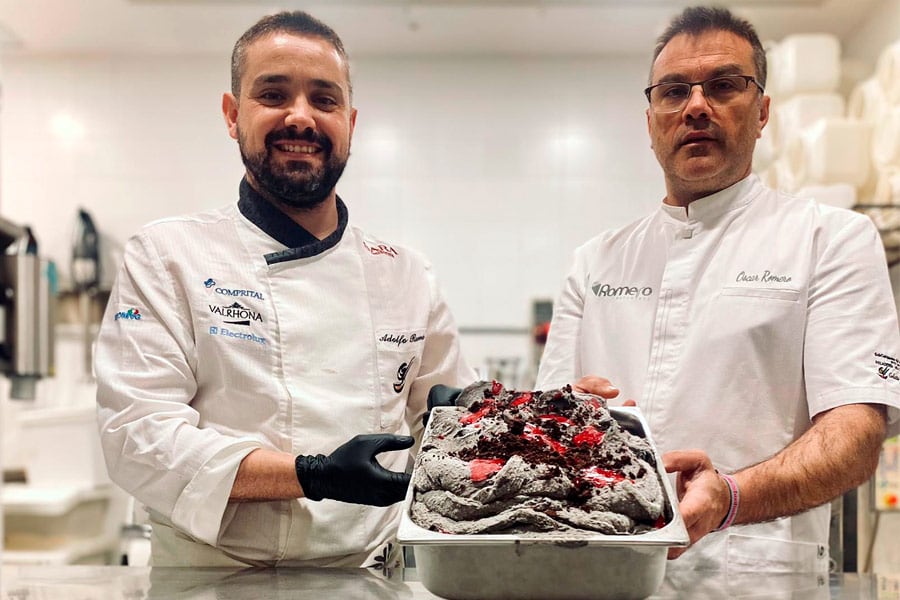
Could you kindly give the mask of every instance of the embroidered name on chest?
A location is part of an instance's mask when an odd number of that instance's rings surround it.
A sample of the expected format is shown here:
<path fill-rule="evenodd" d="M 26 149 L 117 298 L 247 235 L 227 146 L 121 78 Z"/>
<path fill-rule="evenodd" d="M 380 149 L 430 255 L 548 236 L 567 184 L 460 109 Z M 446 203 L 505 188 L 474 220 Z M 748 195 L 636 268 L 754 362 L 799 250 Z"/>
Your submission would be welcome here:
<path fill-rule="evenodd" d="M 769 270 L 765 270 L 760 273 L 749 273 L 742 271 L 736 276 L 735 281 L 739 283 L 751 283 L 755 282 L 764 283 L 786 283 L 792 281 L 792 277 L 787 275 L 773 273 Z"/>

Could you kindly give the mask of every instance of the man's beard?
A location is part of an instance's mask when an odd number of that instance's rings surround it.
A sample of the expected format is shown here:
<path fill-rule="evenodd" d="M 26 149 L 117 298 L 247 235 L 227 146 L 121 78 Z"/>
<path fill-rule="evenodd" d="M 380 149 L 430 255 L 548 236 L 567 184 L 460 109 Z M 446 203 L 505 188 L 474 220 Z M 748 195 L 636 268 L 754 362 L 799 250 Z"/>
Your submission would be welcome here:
<path fill-rule="evenodd" d="M 289 207 L 300 209 L 310 209 L 319 205 L 330 195 L 343 172 L 348 158 L 332 154 L 333 144 L 327 136 L 308 129 L 301 133 L 290 130 L 271 132 L 266 136 L 263 151 L 250 155 L 245 150 L 245 140 L 242 132 L 238 131 L 239 147 L 243 163 L 255 182 L 260 187 L 259 192 Z M 317 144 L 326 157 L 323 167 L 314 167 L 303 161 L 288 161 L 285 165 L 273 164 L 272 157 L 273 143 L 280 140 L 287 140 L 297 142 L 309 142 Z"/>

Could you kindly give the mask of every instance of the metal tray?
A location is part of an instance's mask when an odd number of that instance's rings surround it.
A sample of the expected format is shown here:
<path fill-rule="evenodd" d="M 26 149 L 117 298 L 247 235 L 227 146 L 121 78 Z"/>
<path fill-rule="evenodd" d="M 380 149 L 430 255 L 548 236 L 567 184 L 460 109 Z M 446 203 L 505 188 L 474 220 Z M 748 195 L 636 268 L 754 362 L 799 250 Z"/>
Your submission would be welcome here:
<path fill-rule="evenodd" d="M 668 548 L 688 546 L 689 539 L 671 483 L 663 468 L 662 460 L 639 409 L 635 407 L 610 408 L 611 414 L 623 428 L 650 441 L 656 460 L 666 504 L 667 524 L 658 530 L 634 535 L 611 535 L 597 534 L 575 538 L 556 533 L 528 537 L 508 534 L 450 534 L 431 531 L 416 525 L 409 516 L 414 493 L 412 484 L 407 492 L 398 533 L 398 543 L 413 547 L 417 573 L 424 587 L 434 594 L 452 600 L 554 600 L 641 599 L 652 595 L 663 582 Z M 430 428 L 426 426 L 425 439 L 430 435 Z M 436 411 L 454 408 L 435 407 Z"/>

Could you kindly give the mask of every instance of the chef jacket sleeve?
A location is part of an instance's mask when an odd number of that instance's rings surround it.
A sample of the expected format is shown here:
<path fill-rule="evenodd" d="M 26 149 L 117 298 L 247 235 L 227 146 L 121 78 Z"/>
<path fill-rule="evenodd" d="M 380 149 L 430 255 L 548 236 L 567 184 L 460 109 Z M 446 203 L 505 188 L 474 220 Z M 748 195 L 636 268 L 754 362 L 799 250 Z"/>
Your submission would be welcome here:
<path fill-rule="evenodd" d="M 587 273 L 585 263 L 586 245 L 575 251 L 573 265 L 565 280 L 561 291 L 553 307 L 553 312 L 547 341 L 540 362 L 535 388 L 540 389 L 557 388 L 576 381 L 582 375 L 580 365 L 580 353 L 582 322 Z"/>
<path fill-rule="evenodd" d="M 473 369 L 469 367 L 461 353 L 457 327 L 448 305 L 443 297 L 431 264 L 425 262 L 425 274 L 428 284 L 431 305 L 421 366 L 410 390 L 406 412 L 406 418 L 412 434 L 420 441 L 423 428 L 422 417 L 426 409 L 426 401 L 429 390 L 435 385 L 441 384 L 453 387 L 464 387 L 476 380 L 477 375 Z"/>
<path fill-rule="evenodd" d="M 95 359 L 100 436 L 108 470 L 112 480 L 146 506 L 167 518 L 179 529 L 196 539 L 212 545 L 216 543 L 222 518 L 240 462 L 250 452 L 261 445 L 258 441 L 228 436 L 209 428 L 198 427 L 199 416 L 190 403 L 197 390 L 195 343 L 186 293 L 166 269 L 153 242 L 144 230 L 130 240 L 125 249 L 124 261 L 111 294 L 98 338 Z"/>
<path fill-rule="evenodd" d="M 841 405 L 855 403 L 874 403 L 888 406 L 888 423 L 893 423 L 895 432 L 900 410 L 900 330 L 883 247 L 879 234 L 871 221 L 862 215 L 854 214 L 853 218 L 828 239 L 821 240 L 823 247 L 819 253 L 814 276 L 810 283 L 804 359 L 804 368 L 810 416 Z"/>

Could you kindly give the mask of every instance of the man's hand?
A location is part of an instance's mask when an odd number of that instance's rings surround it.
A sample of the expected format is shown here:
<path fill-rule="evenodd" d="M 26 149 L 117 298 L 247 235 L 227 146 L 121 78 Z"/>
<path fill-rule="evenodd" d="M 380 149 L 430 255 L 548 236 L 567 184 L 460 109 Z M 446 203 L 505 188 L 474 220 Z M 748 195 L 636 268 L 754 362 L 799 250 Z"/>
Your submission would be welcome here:
<path fill-rule="evenodd" d="M 431 411 L 436 406 L 455 406 L 457 399 L 463 390 L 460 388 L 451 387 L 441 384 L 437 384 L 430 389 L 427 398 L 427 410 L 423 416 L 423 426 L 427 425 Z"/>
<path fill-rule="evenodd" d="M 608 400 L 615 398 L 619 395 L 619 389 L 612 385 L 608 379 L 602 377 L 591 375 L 581 377 L 574 385 L 572 385 L 574 391 L 596 395 Z M 636 406 L 635 401 L 630 399 L 623 402 L 622 406 Z"/>
<path fill-rule="evenodd" d="M 382 452 L 408 449 L 414 442 L 413 437 L 384 434 L 370 434 L 356 436 L 338 448 L 328 456 L 320 455 L 313 456 L 301 455 L 296 457 L 295 462 L 297 477 L 306 498 L 316 501 L 326 498 L 352 503 L 376 506 L 388 506 L 404 499 L 411 475 L 385 469 L 376 461 L 375 456 Z"/>
<path fill-rule="evenodd" d="M 661 457 L 667 472 L 677 472 L 676 483 L 676 490 L 679 501 L 679 508 L 687 529 L 691 545 L 719 526 L 725 518 L 730 506 L 730 493 L 727 485 L 718 474 L 705 452 L 698 450 L 668 452 Z M 669 548 L 668 559 L 674 559 L 684 553 L 688 548 Z"/>

